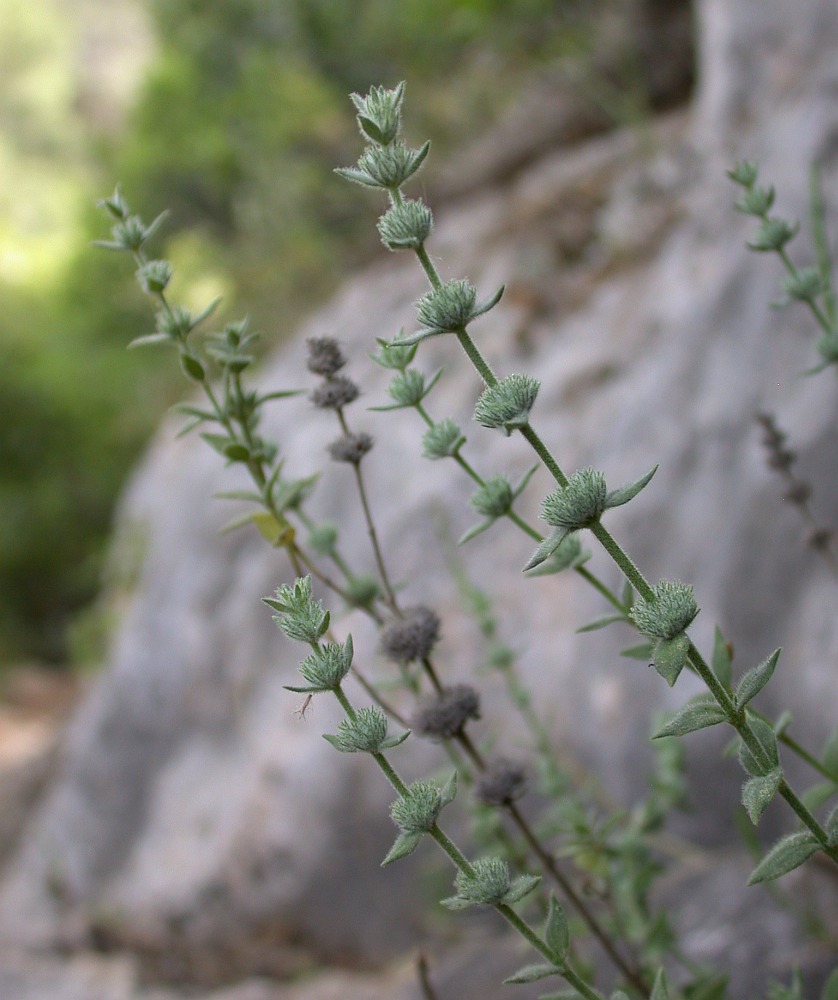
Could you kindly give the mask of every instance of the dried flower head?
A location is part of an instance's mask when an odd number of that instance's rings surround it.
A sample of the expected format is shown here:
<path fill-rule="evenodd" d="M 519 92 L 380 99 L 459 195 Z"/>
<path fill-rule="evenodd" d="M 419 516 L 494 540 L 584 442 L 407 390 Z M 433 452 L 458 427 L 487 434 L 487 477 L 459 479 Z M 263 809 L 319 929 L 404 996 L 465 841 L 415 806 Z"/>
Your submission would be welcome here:
<path fill-rule="evenodd" d="M 324 337 L 322 338 L 311 338 L 307 340 L 308 350 L 307 367 L 312 373 L 330 378 L 347 363 L 338 341 L 332 338 Z"/>
<path fill-rule="evenodd" d="M 388 659 L 400 664 L 405 664 L 426 658 L 430 653 L 439 638 L 441 621 L 432 609 L 420 606 L 407 611 L 402 619 L 395 620 L 383 629 L 381 635 L 381 650 Z"/>
<path fill-rule="evenodd" d="M 329 454 L 334 461 L 358 465 L 362 459 L 371 449 L 373 445 L 373 438 L 367 433 L 349 433 L 331 443 L 328 447 Z"/>
<path fill-rule="evenodd" d="M 517 800 L 525 793 L 527 781 L 525 769 L 520 765 L 506 758 L 500 757 L 491 762 L 487 770 L 477 778 L 474 788 L 475 798 L 486 806 L 505 806 Z"/>
<path fill-rule="evenodd" d="M 355 383 L 348 378 L 341 376 L 326 379 L 310 393 L 310 398 L 314 405 L 323 409 L 341 409 L 351 403 L 359 397 L 360 391 Z"/>
<path fill-rule="evenodd" d="M 413 730 L 417 733 L 435 740 L 443 740 L 450 739 L 460 733 L 468 720 L 479 719 L 480 702 L 477 692 L 468 685 L 461 684 L 445 688 L 440 692 L 425 699 L 420 703 L 412 719 Z"/>

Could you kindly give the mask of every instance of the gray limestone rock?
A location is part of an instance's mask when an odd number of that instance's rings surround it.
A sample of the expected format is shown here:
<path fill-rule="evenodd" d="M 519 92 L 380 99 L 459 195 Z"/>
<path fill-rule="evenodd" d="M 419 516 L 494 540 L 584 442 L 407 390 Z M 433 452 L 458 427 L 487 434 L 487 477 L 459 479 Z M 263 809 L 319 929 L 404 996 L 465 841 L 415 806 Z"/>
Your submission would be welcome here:
<path fill-rule="evenodd" d="M 429 248 L 445 278 L 467 276 L 485 296 L 507 282 L 502 302 L 473 332 L 498 372 L 528 372 L 543 382 L 532 420 L 568 472 L 593 464 L 613 487 L 661 464 L 651 486 L 632 504 L 607 515 L 607 523 L 650 578 L 693 582 L 702 610 L 691 632 L 706 650 L 716 622 L 734 644 L 739 670 L 785 647 L 763 710 L 792 709 L 795 729 L 816 747 L 835 723 L 838 634 L 834 579 L 804 544 L 805 531 L 764 460 L 753 416 L 770 409 L 790 434 L 821 521 L 834 525 L 837 396 L 831 373 L 804 380 L 799 373 L 815 362 L 813 325 L 804 310 L 771 311 L 781 267 L 744 250 L 752 225 L 730 208 L 736 194 L 723 172 L 736 158 L 755 159 L 778 190 L 778 211 L 805 220 L 809 166 L 821 165 L 833 234 L 838 226 L 838 11 L 833 0 L 702 0 L 697 6 L 700 46 L 698 92 L 689 110 L 544 155 L 498 188 L 479 189 L 447 209 Z M 300 650 L 278 634 L 259 598 L 293 576 L 286 560 L 252 532 L 217 537 L 231 511 L 211 494 L 243 485 L 198 438 L 177 439 L 167 422 L 126 492 L 120 524 L 143 539 L 143 564 L 105 673 L 75 718 L 59 771 L 0 883 L 2 935 L 26 947 L 79 946 L 96 930 L 113 944 L 146 955 L 224 956 L 241 971 L 281 975 L 299 968 L 302 955 L 375 964 L 412 945 L 429 901 L 418 882 L 431 853 L 383 871 L 378 868 L 395 832 L 385 816 L 390 793 L 368 760 L 336 754 L 319 736 L 340 718 L 330 700 L 320 697 L 302 720 L 283 684 L 293 683 Z M 458 603 L 439 541 L 440 518 L 455 537 L 472 523 L 469 482 L 452 467 L 422 461 L 416 415 L 365 413 L 386 401 L 387 375 L 364 361 L 376 341 L 414 323 L 412 303 L 426 289 L 413 259 L 387 259 L 355 278 L 265 365 L 260 384 L 273 389 L 312 385 L 305 368 L 304 337 L 338 335 L 364 395 L 350 412 L 355 427 L 377 438 L 366 465 L 380 535 L 408 604 L 429 603 L 444 616 L 438 665 L 448 683 L 471 678 L 481 655 L 476 630 Z M 617 655 L 634 637 L 627 629 L 576 635 L 577 626 L 604 613 L 601 599 L 574 576 L 521 580 L 532 541 L 497 526 L 463 550 L 468 573 L 492 586 L 504 624 L 558 743 L 577 754 L 621 801 L 631 801 L 645 787 L 651 712 L 680 705 L 698 687 L 685 675 L 673 692 L 646 666 Z M 469 421 L 481 385 L 448 337 L 421 346 L 420 366 L 446 369 L 427 405 L 435 417 L 452 416 L 467 430 L 467 458 L 484 474 L 522 475 L 532 460 L 523 440 L 486 432 Z M 708 847 L 728 839 L 741 776 L 712 736 L 689 741 L 695 808 L 684 829 Z M 303 398 L 277 405 L 268 420 L 292 476 L 317 472 L 336 427 Z M 311 502 L 316 515 L 345 524 L 340 543 L 352 565 L 373 567 L 346 465 L 327 468 Z M 385 672 L 368 621 L 335 611 L 336 632 L 355 638 L 357 660 L 371 676 Z M 484 709 L 477 737 L 497 730 L 511 750 L 524 744 L 492 682 L 482 680 Z M 409 777 L 445 764 L 439 749 L 409 741 L 396 758 Z M 551 482 L 541 470 L 522 499 L 521 512 L 534 521 Z M 613 583 L 616 575 L 600 553 L 591 566 Z M 808 264 L 806 224 L 792 254 Z M 789 816 L 774 810 L 767 829 L 786 829 Z"/>

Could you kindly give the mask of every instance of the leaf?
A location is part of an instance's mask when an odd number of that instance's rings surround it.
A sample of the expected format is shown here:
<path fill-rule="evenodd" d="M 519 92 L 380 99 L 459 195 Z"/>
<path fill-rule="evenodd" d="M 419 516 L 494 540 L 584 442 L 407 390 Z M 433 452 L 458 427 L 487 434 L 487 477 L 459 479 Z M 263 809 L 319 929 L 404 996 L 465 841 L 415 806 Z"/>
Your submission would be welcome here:
<path fill-rule="evenodd" d="M 838 805 L 830 813 L 825 824 L 825 830 L 831 845 L 838 845 Z"/>
<path fill-rule="evenodd" d="M 838 726 L 836 726 L 828 739 L 823 751 L 823 763 L 826 768 L 835 778 L 838 782 Z"/>
<path fill-rule="evenodd" d="M 759 718 L 751 718 L 748 723 L 752 734 L 756 739 L 769 763 L 766 765 L 764 760 L 757 760 L 745 744 L 740 743 L 739 754 L 740 762 L 747 773 L 753 776 L 762 776 L 779 765 L 779 757 L 776 738 L 772 725 Z"/>
<path fill-rule="evenodd" d="M 545 929 L 545 941 L 553 953 L 557 964 L 563 963 L 568 955 L 570 941 L 568 921 L 563 909 L 555 895 L 551 893 L 549 903 L 548 914 Z"/>
<path fill-rule="evenodd" d="M 252 501 L 262 504 L 263 498 L 255 492 L 243 490 L 219 492 L 212 495 L 214 499 L 223 499 L 247 501 Z"/>
<path fill-rule="evenodd" d="M 653 661 L 655 669 L 668 683 L 671 688 L 676 681 L 686 663 L 690 642 L 688 636 L 683 632 L 670 639 L 659 640 L 653 651 Z"/>
<path fill-rule="evenodd" d="M 251 516 L 251 520 L 265 539 L 275 547 L 282 547 L 294 539 L 294 528 L 284 519 L 280 522 L 272 513 L 264 511 L 258 511 Z"/>
<path fill-rule="evenodd" d="M 440 797 L 441 807 L 444 807 L 454 800 L 457 792 L 457 772 L 455 769 L 440 791 Z"/>
<path fill-rule="evenodd" d="M 403 858 L 413 853 L 422 837 L 422 833 L 414 832 L 412 833 L 401 833 L 397 838 L 381 865 L 383 867 Z"/>
<path fill-rule="evenodd" d="M 469 528 L 460 538 L 457 543 L 459 546 L 465 544 L 485 531 L 494 524 L 497 518 L 489 518 Z"/>
<path fill-rule="evenodd" d="M 835 782 L 829 781 L 823 781 L 807 789 L 800 797 L 804 805 L 812 812 L 816 811 L 838 791 L 838 786 Z"/>
<path fill-rule="evenodd" d="M 653 735 L 652 740 L 670 736 L 682 736 L 686 734 L 716 725 L 724 721 L 726 717 L 722 708 L 714 703 L 702 702 L 694 703 L 689 703 L 676 713 L 674 717 Z"/>
<path fill-rule="evenodd" d="M 546 964 L 530 964 L 521 968 L 511 976 L 503 980 L 503 984 L 522 984 L 531 983 L 552 976 L 560 974 L 558 969 L 554 965 Z"/>
<path fill-rule="evenodd" d="M 820 848 L 818 841 L 807 829 L 787 835 L 777 842 L 763 858 L 750 875 L 748 885 L 775 880 L 800 866 Z"/>
<path fill-rule="evenodd" d="M 650 995 L 650 1000 L 669 1000 L 669 993 L 664 969 L 661 966 L 656 975 L 652 991 Z"/>
<path fill-rule="evenodd" d="M 609 492 L 606 498 L 606 509 L 608 509 L 625 504 L 632 499 L 647 486 L 656 472 L 659 466 L 657 465 L 639 479 L 631 483 Z"/>
<path fill-rule="evenodd" d="M 568 533 L 566 529 L 562 528 L 554 528 L 539 545 L 527 563 L 523 568 L 523 572 L 533 569 L 541 564 L 554 553 Z"/>
<path fill-rule="evenodd" d="M 620 655 L 624 657 L 648 662 L 651 658 L 653 654 L 653 647 L 651 643 L 644 643 L 630 647 L 621 651 Z"/>
<path fill-rule="evenodd" d="M 604 628 L 613 623 L 618 622 L 623 622 L 627 620 L 625 615 L 611 615 L 595 620 L 587 625 L 580 627 L 575 631 L 579 634 L 594 631 Z"/>
<path fill-rule="evenodd" d="M 717 625 L 715 630 L 714 645 L 711 663 L 714 674 L 719 681 L 728 691 L 732 687 L 732 659 L 731 650 Z"/>
<path fill-rule="evenodd" d="M 624 583 L 620 599 L 621 604 L 629 610 L 634 605 L 634 591 L 631 582 L 627 580 Z"/>
<path fill-rule="evenodd" d="M 522 875 L 514 879 L 509 889 L 504 896 L 504 902 L 510 905 L 517 902 L 534 890 L 541 881 L 543 877 L 536 875 Z"/>
<path fill-rule="evenodd" d="M 149 346 L 166 343 L 172 343 L 172 339 L 168 334 L 159 332 L 133 338 L 126 347 L 130 350 L 145 346 Z"/>
<path fill-rule="evenodd" d="M 762 814 L 777 793 L 783 776 L 782 769 L 777 767 L 765 775 L 753 777 L 744 783 L 742 791 L 742 803 L 748 813 L 752 823 L 756 825 Z"/>
<path fill-rule="evenodd" d="M 387 736 L 380 745 L 380 751 L 391 749 L 403 743 L 411 734 L 411 730 L 408 729 L 400 733 Z"/>
<path fill-rule="evenodd" d="M 735 699 L 737 707 L 741 709 L 755 697 L 769 681 L 774 672 L 781 650 L 778 648 L 763 662 L 746 673 L 736 688 Z"/>

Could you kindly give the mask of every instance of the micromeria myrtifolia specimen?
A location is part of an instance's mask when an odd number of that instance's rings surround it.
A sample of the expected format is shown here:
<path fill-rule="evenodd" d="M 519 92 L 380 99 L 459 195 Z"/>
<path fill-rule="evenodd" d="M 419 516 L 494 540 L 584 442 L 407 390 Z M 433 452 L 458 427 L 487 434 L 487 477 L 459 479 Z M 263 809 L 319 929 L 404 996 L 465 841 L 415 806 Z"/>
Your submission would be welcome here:
<path fill-rule="evenodd" d="M 421 451 L 429 461 L 452 460 L 477 486 L 470 504 L 481 519 L 462 538 L 463 542 L 507 519 L 537 545 L 524 569 L 528 576 L 574 571 L 602 595 L 612 612 L 585 627 L 586 631 L 620 621 L 635 628 L 644 640 L 626 653 L 650 662 L 671 686 L 685 667 L 703 678 L 709 693 L 692 700 L 657 730 L 658 764 L 648 800 L 629 812 L 602 805 L 598 789 L 563 768 L 515 666 L 515 653 L 500 641 L 489 598 L 451 567 L 488 643 L 488 665 L 499 672 L 531 738 L 539 772 L 539 791 L 551 797 L 551 809 L 534 828 L 517 806 L 528 785 L 528 769 L 502 755 L 487 760 L 467 730 L 481 716 L 478 692 L 467 683 L 443 683 L 433 657 L 441 622 L 430 607 L 402 607 L 379 540 L 362 468 L 375 443 L 370 435 L 349 425 L 348 411 L 359 395 L 340 345 L 329 337 L 308 341 L 308 369 L 321 380 L 308 394 L 312 405 L 335 418 L 340 434 L 328 448 L 330 458 L 354 478 L 376 573 L 356 572 L 339 551 L 339 526 L 315 521 L 306 510 L 316 478 L 287 479 L 277 445 L 259 435 L 262 407 L 297 391 L 258 393 L 244 382 L 255 336 L 242 319 L 197 344 L 192 333 L 212 315 L 215 302 L 197 315 L 167 300 L 172 264 L 146 257 L 145 248 L 164 216 L 147 225 L 131 212 L 119 189 L 101 204 L 113 219 L 112 237 L 100 245 L 133 255 L 140 286 L 157 303 L 156 331 L 131 343 L 175 346 L 185 375 L 203 389 L 208 403 L 178 407 L 213 449 L 248 472 L 255 488 L 219 496 L 256 505 L 229 527 L 252 523 L 271 544 L 285 551 L 298 578 L 265 599 L 285 635 L 311 648 L 300 667 L 303 683 L 289 687 L 307 698 L 332 692 L 346 716 L 328 740 L 338 751 L 369 753 L 397 792 L 390 815 L 399 832 L 384 864 L 408 856 L 426 835 L 435 841 L 456 867 L 455 894 L 442 902 L 452 910 L 479 905 L 495 908 L 539 954 L 542 962 L 524 967 L 506 981 L 520 983 L 561 976 L 570 990 L 546 996 L 603 997 L 594 984 L 605 962 L 620 988 L 612 998 L 643 997 L 663 1000 L 671 995 L 662 960 L 677 963 L 684 997 L 725 998 L 725 978 L 718 970 L 698 968 L 681 955 L 666 915 L 650 908 L 649 889 L 661 865 L 653 852 L 654 834 L 683 796 L 680 744 L 671 738 L 723 722 L 733 726 L 746 773 L 742 800 L 754 824 L 778 793 L 790 804 L 803 825 L 777 843 L 755 868 L 750 882 L 774 880 L 819 851 L 838 864 L 838 808 L 822 824 L 787 784 L 779 760 L 779 743 L 809 762 L 828 781 L 820 807 L 838 790 L 838 730 L 820 760 L 790 736 L 785 718 L 773 725 L 750 704 L 777 667 L 778 650 L 733 684 L 730 649 L 718 629 L 709 665 L 686 633 L 699 610 L 691 587 L 675 581 L 651 586 L 601 523 L 608 509 L 631 501 L 652 480 L 654 469 L 633 483 L 610 490 L 602 473 L 590 468 L 566 476 L 529 421 L 540 388 L 537 379 L 517 373 L 498 380 L 468 333 L 468 326 L 500 301 L 502 289 L 482 303 L 465 280 L 442 282 L 424 248 L 433 228 L 432 211 L 419 199 L 406 199 L 401 190 L 428 156 L 429 144 L 410 150 L 400 138 L 404 86 L 353 97 L 366 147 L 356 166 L 337 171 L 349 180 L 385 191 L 391 204 L 377 226 L 386 247 L 415 252 L 429 280 L 431 289 L 417 304 L 418 331 L 378 343 L 371 360 L 394 373 L 388 390 L 392 403 L 374 409 L 414 408 L 425 427 Z M 423 339 L 455 335 L 485 384 L 473 416 L 482 427 L 523 435 L 558 484 L 541 505 L 546 533 L 521 519 L 514 506 L 538 464 L 515 486 L 503 475 L 484 478 L 463 455 L 465 436 L 453 420 L 431 418 L 426 401 L 441 373 L 428 378 L 412 364 Z M 358 666 L 352 637 L 337 643 L 330 631 L 330 613 L 313 594 L 313 581 L 370 617 L 379 628 L 379 647 L 417 703 L 407 719 Z M 448 781 L 403 783 L 388 756 L 412 733 L 440 742 L 455 768 Z M 474 835 L 494 853 L 470 861 L 439 826 L 440 814 L 457 793 L 458 783 L 473 790 Z M 588 570 L 579 535 L 588 529 L 615 561 L 626 579 L 619 596 Z M 375 704 L 357 709 L 350 703 L 342 684 L 350 671 Z M 575 873 L 597 888 L 598 906 L 556 859 L 555 836 Z M 584 929 L 600 948 L 596 961 L 579 949 Z M 823 997 L 832 1000 L 838 981 L 834 974 Z M 546 920 L 541 934 L 533 927 L 532 912 Z M 426 996 L 431 989 L 425 964 L 420 975 Z M 556 889 L 542 896 L 541 880 L 550 880 Z M 783 996 L 803 997 L 795 986 Z"/>

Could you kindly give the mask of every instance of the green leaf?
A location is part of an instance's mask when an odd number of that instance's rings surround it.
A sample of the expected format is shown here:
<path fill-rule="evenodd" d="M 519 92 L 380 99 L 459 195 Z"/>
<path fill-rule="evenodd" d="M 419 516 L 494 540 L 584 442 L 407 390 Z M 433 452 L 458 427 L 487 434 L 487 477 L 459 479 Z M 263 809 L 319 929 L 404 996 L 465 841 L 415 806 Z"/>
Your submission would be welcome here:
<path fill-rule="evenodd" d="M 548 914 L 545 929 L 545 940 L 552 952 L 557 964 L 563 964 L 568 954 L 570 942 L 568 921 L 561 905 L 555 895 L 551 893 L 549 903 Z"/>
<path fill-rule="evenodd" d="M 594 631 L 604 628 L 613 623 L 618 622 L 624 622 L 627 620 L 625 615 L 611 615 L 596 620 L 586 625 L 581 627 L 576 630 L 577 634 Z"/>
<path fill-rule="evenodd" d="M 634 591 L 631 582 L 627 580 L 624 583 L 620 598 L 620 601 L 623 606 L 630 609 L 634 603 Z"/>
<path fill-rule="evenodd" d="M 220 492 L 213 494 L 213 499 L 224 499 L 256 502 L 261 504 L 264 500 L 260 495 L 252 491 L 240 490 L 230 491 Z"/>
<path fill-rule="evenodd" d="M 192 355 L 182 352 L 180 358 L 182 367 L 185 374 L 190 378 L 197 381 L 202 381 L 206 378 L 204 368 L 200 361 Z"/>
<path fill-rule="evenodd" d="M 830 813 L 825 824 L 825 830 L 831 846 L 838 844 L 838 805 Z"/>
<path fill-rule="evenodd" d="M 652 991 L 650 995 L 650 1000 L 669 1000 L 669 995 L 667 982 L 664 970 L 661 966 L 656 975 Z"/>
<path fill-rule="evenodd" d="M 735 694 L 736 706 L 741 709 L 755 697 L 769 681 L 774 672 L 781 650 L 778 648 L 763 662 L 746 673 L 737 687 Z"/>
<path fill-rule="evenodd" d="M 690 642 L 688 636 L 683 632 L 670 639 L 662 639 L 657 642 L 653 652 L 653 661 L 655 669 L 668 683 L 672 688 L 686 663 Z"/>
<path fill-rule="evenodd" d="M 763 776 L 779 765 L 779 756 L 776 737 L 772 725 L 759 718 L 751 718 L 748 723 L 751 731 L 762 749 L 769 763 L 756 759 L 744 743 L 740 744 L 739 754 L 740 762 L 747 773 L 753 776 Z"/>
<path fill-rule="evenodd" d="M 498 518 L 489 518 L 469 528 L 460 538 L 456 544 L 463 545 L 470 541 L 491 527 Z"/>
<path fill-rule="evenodd" d="M 416 849 L 422 836 L 422 832 L 414 832 L 410 833 L 401 833 L 397 838 L 381 865 L 383 867 L 403 858 L 411 854 Z"/>
<path fill-rule="evenodd" d="M 553 554 L 567 535 L 568 531 L 563 528 L 554 528 L 539 545 L 527 563 L 523 568 L 523 572 L 533 569 L 541 564 Z"/>
<path fill-rule="evenodd" d="M 440 791 L 440 796 L 441 808 L 451 803 L 455 798 L 457 791 L 457 771 L 454 770 Z"/>
<path fill-rule="evenodd" d="M 141 347 L 174 342 L 168 334 L 161 332 L 154 333 L 137 337 L 131 340 L 127 346 L 128 350 L 132 350 Z"/>
<path fill-rule="evenodd" d="M 755 868 L 748 879 L 748 885 L 775 880 L 800 866 L 810 857 L 819 850 L 820 844 L 809 831 L 798 831 L 784 837 L 776 843 Z"/>
<path fill-rule="evenodd" d="M 558 975 L 559 971 L 555 966 L 548 964 L 530 964 L 521 968 L 511 976 L 503 980 L 503 984 L 525 984 L 534 982 L 551 976 Z"/>
<path fill-rule="evenodd" d="M 713 726 L 725 721 L 726 716 L 723 710 L 719 705 L 705 701 L 689 703 L 681 709 L 660 729 L 651 738 L 656 739 L 671 736 L 682 736 L 692 732 Z"/>
<path fill-rule="evenodd" d="M 644 643 L 630 647 L 621 651 L 620 655 L 624 657 L 642 661 L 650 661 L 653 654 L 653 647 L 651 643 Z"/>
<path fill-rule="evenodd" d="M 411 733 L 409 729 L 400 733 L 387 736 L 382 742 L 380 746 L 380 750 L 386 750 L 391 749 L 399 745 L 405 741 Z"/>
<path fill-rule="evenodd" d="M 199 436 L 212 447 L 216 451 L 223 456 L 227 457 L 225 450 L 230 443 L 231 439 L 226 435 L 210 433 L 203 433 Z"/>
<path fill-rule="evenodd" d="M 762 776 L 753 777 L 744 783 L 742 791 L 742 803 L 748 813 L 752 823 L 756 825 L 759 819 L 778 791 L 783 775 L 780 767 L 774 769 L 767 774 Z"/>
<path fill-rule="evenodd" d="M 635 497 L 651 481 L 659 466 L 657 465 L 642 477 L 634 482 L 609 492 L 606 499 L 606 509 L 608 509 L 625 504 Z"/>
<path fill-rule="evenodd" d="M 509 889 L 504 897 L 504 902 L 510 905 L 519 901 L 534 890 L 541 881 L 543 877 L 536 875 L 522 875 L 514 879 Z"/>
<path fill-rule="evenodd" d="M 717 625 L 715 630 L 714 645 L 711 663 L 714 674 L 719 681 L 728 691 L 732 688 L 732 661 L 731 650 Z"/>

